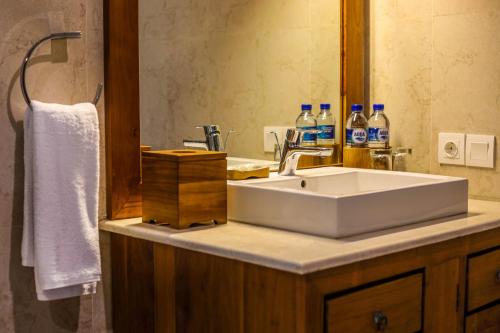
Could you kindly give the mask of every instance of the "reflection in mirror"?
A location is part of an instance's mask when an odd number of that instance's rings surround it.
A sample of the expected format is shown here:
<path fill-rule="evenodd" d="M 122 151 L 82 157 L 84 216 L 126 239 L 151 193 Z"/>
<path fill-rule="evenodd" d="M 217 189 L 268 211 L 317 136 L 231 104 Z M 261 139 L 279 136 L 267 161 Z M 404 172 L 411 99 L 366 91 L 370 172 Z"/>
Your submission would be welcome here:
<path fill-rule="evenodd" d="M 220 125 L 223 140 L 230 129 L 235 131 L 228 139 L 225 149 L 230 156 L 273 160 L 273 152 L 264 153 L 264 126 L 279 126 L 294 127 L 302 103 L 313 103 L 313 113 L 319 113 L 319 103 L 330 103 L 338 125 L 340 119 L 340 19 L 340 0 L 159 0 L 139 2 L 141 133 L 141 143 L 157 149 L 170 149 L 181 148 L 184 140 L 204 140 L 204 131 L 195 126 L 212 124 Z M 336 139 L 341 128 L 337 126 Z"/>

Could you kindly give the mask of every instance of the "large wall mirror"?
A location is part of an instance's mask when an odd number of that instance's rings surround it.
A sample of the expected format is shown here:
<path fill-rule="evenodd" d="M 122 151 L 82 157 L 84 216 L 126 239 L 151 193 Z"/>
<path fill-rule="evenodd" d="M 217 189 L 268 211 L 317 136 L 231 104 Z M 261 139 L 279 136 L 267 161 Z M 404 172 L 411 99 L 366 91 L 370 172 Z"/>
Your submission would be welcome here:
<path fill-rule="evenodd" d="M 314 112 L 318 114 L 320 103 L 330 103 L 336 121 L 336 142 L 342 147 L 346 105 L 364 100 L 364 30 L 365 0 L 359 0 L 158 0 L 150 1 L 134 0 L 104 0 L 105 45 L 107 206 L 109 219 L 141 216 L 141 203 L 139 145 L 150 145 L 154 149 L 182 148 L 183 140 L 202 139 L 204 135 L 196 126 L 211 124 L 220 125 L 224 137 L 229 130 L 237 132 L 230 136 L 225 149 L 229 156 L 273 160 L 274 153 L 264 153 L 264 126 L 294 127 L 302 103 L 313 104 Z"/>
<path fill-rule="evenodd" d="M 164 0 L 150 1 L 139 1 L 139 63 L 141 144 L 149 145 L 156 149 L 177 149 L 183 147 L 183 139 L 203 139 L 203 131 L 196 125 L 215 124 L 220 126 L 224 138 L 230 129 L 235 132 L 228 137 L 225 149 L 229 156 L 263 159 L 273 159 L 273 153 L 264 153 L 264 126 L 294 127 L 302 103 L 313 103 L 313 113 L 319 113 L 319 103 L 330 103 L 337 124 L 341 123 L 341 0 Z M 336 126 L 336 139 L 340 138 L 341 126 Z"/>

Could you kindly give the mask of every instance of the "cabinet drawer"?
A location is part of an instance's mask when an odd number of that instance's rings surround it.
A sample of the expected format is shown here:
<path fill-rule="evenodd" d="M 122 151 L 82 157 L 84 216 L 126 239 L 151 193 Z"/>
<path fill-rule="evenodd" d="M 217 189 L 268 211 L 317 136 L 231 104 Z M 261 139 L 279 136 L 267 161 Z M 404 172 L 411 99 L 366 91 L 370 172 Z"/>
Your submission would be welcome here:
<path fill-rule="evenodd" d="M 500 249 L 468 259 L 468 274 L 467 309 L 470 311 L 493 301 L 500 299 Z"/>
<path fill-rule="evenodd" d="M 327 333 L 370 332 L 393 332 L 404 333 L 417 332 L 421 330 L 422 310 L 422 289 L 423 277 L 420 273 L 346 294 L 327 301 L 326 306 Z"/>
<path fill-rule="evenodd" d="M 467 317 L 466 320 L 466 333 L 496 333 L 500 332 L 500 304 L 493 307 L 486 309 L 474 314 Z"/>

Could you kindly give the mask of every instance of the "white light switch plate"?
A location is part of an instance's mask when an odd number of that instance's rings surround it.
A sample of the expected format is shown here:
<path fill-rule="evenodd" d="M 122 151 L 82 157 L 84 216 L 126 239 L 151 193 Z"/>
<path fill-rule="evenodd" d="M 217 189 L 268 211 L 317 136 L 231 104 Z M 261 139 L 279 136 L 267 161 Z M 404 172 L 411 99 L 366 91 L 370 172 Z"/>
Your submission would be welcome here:
<path fill-rule="evenodd" d="M 281 145 L 282 143 L 286 134 L 286 129 L 290 128 L 289 127 L 281 126 L 265 126 L 264 129 L 264 152 L 274 152 L 274 147 L 276 143 L 276 139 L 274 134 L 270 133 L 273 132 L 273 131 L 277 133 L 278 139 Z"/>
<path fill-rule="evenodd" d="M 439 133 L 438 152 L 438 160 L 440 164 L 465 165 L 465 134 L 461 133 Z"/>
<path fill-rule="evenodd" d="M 489 168 L 494 168 L 495 137 L 490 135 L 483 135 L 467 134 L 466 143 L 466 165 L 469 166 Z"/>

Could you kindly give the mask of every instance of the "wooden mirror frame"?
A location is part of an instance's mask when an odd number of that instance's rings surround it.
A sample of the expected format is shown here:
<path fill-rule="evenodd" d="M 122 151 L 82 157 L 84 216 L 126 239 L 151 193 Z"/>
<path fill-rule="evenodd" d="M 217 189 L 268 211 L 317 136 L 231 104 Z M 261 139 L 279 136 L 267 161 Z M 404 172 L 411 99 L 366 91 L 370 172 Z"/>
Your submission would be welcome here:
<path fill-rule="evenodd" d="M 109 219 L 121 219 L 141 216 L 140 157 L 139 54 L 138 13 L 138 0 L 104 0 L 104 44 L 105 84 L 106 185 L 107 215 Z M 349 114 L 347 106 L 355 102 L 367 102 L 365 93 L 367 72 L 366 55 L 366 42 L 365 25 L 367 21 L 369 4 L 368 0 L 341 0 L 341 11 L 342 15 L 341 26 L 342 41 L 341 66 L 341 94 L 342 126 Z M 344 137 L 342 133 L 341 138 L 344 147 Z"/>

